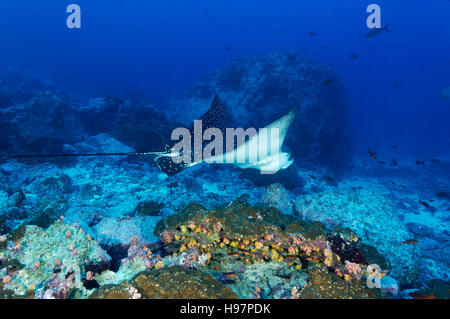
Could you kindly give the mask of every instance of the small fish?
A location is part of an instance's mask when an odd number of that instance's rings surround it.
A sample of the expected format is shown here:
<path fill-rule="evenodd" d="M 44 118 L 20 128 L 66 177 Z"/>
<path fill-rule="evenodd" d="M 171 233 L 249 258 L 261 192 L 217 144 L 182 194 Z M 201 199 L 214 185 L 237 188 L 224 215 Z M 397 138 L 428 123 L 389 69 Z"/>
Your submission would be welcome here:
<path fill-rule="evenodd" d="M 232 279 L 228 279 L 223 277 L 221 277 L 217 279 L 224 284 L 232 284 L 236 283 L 236 281 Z"/>
<path fill-rule="evenodd" d="M 420 205 L 421 204 L 428 209 L 433 213 L 434 213 L 438 210 L 433 206 L 431 205 L 427 202 L 420 200 L 419 201 Z"/>
<path fill-rule="evenodd" d="M 333 178 L 329 176 L 324 176 L 324 178 L 323 178 L 326 182 L 330 183 L 334 182 Z"/>
<path fill-rule="evenodd" d="M 335 78 L 330 78 L 325 80 L 324 79 L 323 85 L 328 85 L 334 82 L 335 82 Z"/>
<path fill-rule="evenodd" d="M 374 152 L 369 148 L 368 151 L 369 156 L 373 159 L 372 160 L 376 161 L 377 159 L 376 153 Z"/>
<path fill-rule="evenodd" d="M 380 28 L 374 28 L 368 31 L 365 36 L 367 38 L 371 38 L 376 36 L 380 34 L 384 31 L 389 32 L 391 32 L 389 28 L 389 24 L 386 24 L 384 27 Z"/>
<path fill-rule="evenodd" d="M 391 162 L 393 166 L 397 166 L 398 164 L 398 163 L 396 159 L 392 159 Z"/>
<path fill-rule="evenodd" d="M 450 199 L 450 192 L 446 191 L 438 191 L 436 194 L 437 197 L 441 198 L 445 198 Z"/>
<path fill-rule="evenodd" d="M 386 165 L 386 162 L 378 160 L 376 162 L 381 165 Z"/>
<path fill-rule="evenodd" d="M 424 165 L 425 164 L 425 160 L 421 161 L 422 160 L 417 160 L 416 163 L 417 167 L 419 165 Z"/>
<path fill-rule="evenodd" d="M 311 31 L 310 33 L 309 31 L 309 36 L 316 36 L 319 34 L 316 32 Z"/>
<path fill-rule="evenodd" d="M 398 146 L 394 144 L 395 145 L 390 145 L 390 148 L 394 150 L 397 150 L 398 148 Z"/>
<path fill-rule="evenodd" d="M 291 276 L 289 275 L 281 274 L 277 274 L 276 276 L 288 282 L 290 281 Z"/>
<path fill-rule="evenodd" d="M 237 274 L 236 276 L 236 273 L 232 272 L 224 272 L 223 275 L 231 278 L 236 278 Z"/>
<path fill-rule="evenodd" d="M 322 46 L 323 51 L 324 50 L 327 50 L 329 47 L 326 45 Z"/>
<path fill-rule="evenodd" d="M 402 241 L 402 244 L 413 245 L 414 245 L 418 244 L 418 240 L 414 239 L 409 239 L 405 241 Z"/>
<path fill-rule="evenodd" d="M 408 295 L 414 299 L 435 299 L 434 292 L 435 291 L 432 291 L 431 295 L 426 295 L 422 293 L 416 292 L 408 293 Z"/>
<path fill-rule="evenodd" d="M 357 59 L 360 57 L 358 55 L 353 53 L 354 54 L 350 54 L 349 57 L 353 59 Z"/>
<path fill-rule="evenodd" d="M 394 88 L 398 88 L 399 85 L 397 80 L 395 80 L 394 83 Z"/>
<path fill-rule="evenodd" d="M 219 281 L 220 281 L 225 284 L 231 284 L 236 283 L 237 279 L 237 277 L 236 273 L 232 272 L 224 272 L 220 278 L 219 277 Z"/>
<path fill-rule="evenodd" d="M 449 101 L 450 101 L 450 86 L 445 88 L 441 91 L 441 96 L 445 99 Z"/>
<path fill-rule="evenodd" d="M 430 208 L 431 205 L 428 203 L 424 201 L 420 200 L 419 199 L 419 203 L 423 205 L 425 207 Z"/>
<path fill-rule="evenodd" d="M 437 164 L 442 162 L 438 159 L 433 158 L 429 160 L 431 161 L 430 162 Z"/>

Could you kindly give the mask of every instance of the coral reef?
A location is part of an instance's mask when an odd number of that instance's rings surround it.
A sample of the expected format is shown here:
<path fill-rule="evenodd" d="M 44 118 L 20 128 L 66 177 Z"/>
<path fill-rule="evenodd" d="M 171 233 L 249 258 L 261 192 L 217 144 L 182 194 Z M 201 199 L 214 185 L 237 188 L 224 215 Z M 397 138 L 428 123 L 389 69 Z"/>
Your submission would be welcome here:
<path fill-rule="evenodd" d="M 6 240 L 7 246 L 0 251 L 1 266 L 0 275 L 3 279 L 3 290 L 12 291 L 18 296 L 24 296 L 29 292 L 33 292 L 36 298 L 68 298 L 74 289 L 84 289 L 82 280 L 89 272 L 93 275 L 109 268 L 110 258 L 104 250 L 87 234 L 78 225 L 65 224 L 61 219 L 45 230 L 37 226 L 32 225 L 24 226 L 9 234 Z"/>
<path fill-rule="evenodd" d="M 372 292 L 362 284 L 363 278 L 371 276 L 367 260 L 382 260 L 375 250 L 359 249 L 358 237 L 348 229 L 337 229 L 331 232 L 321 224 L 299 221 L 288 215 L 284 215 L 273 207 L 253 206 L 242 200 L 237 200 L 218 209 L 208 210 L 194 202 L 180 212 L 159 221 L 154 232 L 160 236 L 160 244 L 146 243 L 136 236 L 130 239 L 127 254 L 116 271 L 111 271 L 111 258 L 92 238 L 77 225 L 67 224 L 61 218 L 45 230 L 33 225 L 20 227 L 4 238 L 0 254 L 2 283 L 1 292 L 3 297 L 66 298 L 124 298 L 128 299 L 149 298 L 267 298 L 335 297 L 339 295 L 355 298 L 382 297 L 382 292 Z M 336 286 L 333 293 L 327 288 L 331 283 Z M 162 258 L 158 251 L 166 253 Z"/>
<path fill-rule="evenodd" d="M 349 230 L 336 230 L 331 232 L 321 224 L 298 221 L 291 216 L 282 214 L 274 208 L 262 207 L 254 207 L 241 200 L 237 200 L 227 206 L 209 211 L 200 205 L 193 203 L 189 205 L 182 211 L 159 222 L 155 229 L 155 234 L 159 233 L 161 241 L 165 244 L 165 250 L 174 256 L 182 258 L 185 266 L 197 269 L 206 265 L 224 281 L 230 283 L 245 280 L 253 281 L 253 292 L 258 292 L 252 297 L 272 297 L 285 298 L 290 295 L 293 288 L 299 293 L 304 289 L 309 271 L 318 267 L 327 272 L 335 273 L 344 286 L 355 280 L 359 280 L 364 276 L 370 276 L 368 260 L 383 260 L 382 256 L 377 256 L 376 250 L 363 250 L 358 248 L 358 238 Z M 285 275 L 277 275 L 291 281 L 296 278 L 291 284 L 273 282 L 263 288 L 254 285 L 255 280 L 246 271 L 252 272 L 251 267 L 268 263 L 277 263 L 276 269 Z M 365 297 L 376 295 L 350 288 L 348 295 L 355 293 L 354 297 Z M 249 297 L 248 292 L 243 293 L 239 283 L 237 291 L 241 291 L 240 297 Z M 205 255 L 205 263 L 198 265 L 198 259 Z M 303 272 L 303 277 L 292 275 L 294 271 Z M 362 251 L 370 253 L 366 257 Z M 264 266 L 262 268 L 254 271 L 264 271 Z M 386 273 L 378 273 L 381 278 Z"/>

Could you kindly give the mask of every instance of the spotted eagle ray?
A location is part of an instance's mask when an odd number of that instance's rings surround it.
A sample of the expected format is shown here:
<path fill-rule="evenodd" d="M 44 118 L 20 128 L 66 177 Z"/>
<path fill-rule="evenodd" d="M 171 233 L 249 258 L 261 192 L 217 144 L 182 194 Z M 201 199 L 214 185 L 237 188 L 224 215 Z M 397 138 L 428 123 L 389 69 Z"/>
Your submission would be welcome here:
<path fill-rule="evenodd" d="M 179 152 L 174 151 L 174 147 L 167 146 L 165 151 L 152 152 L 82 153 L 47 154 L 37 155 L 25 155 L 5 156 L 9 158 L 42 158 L 65 157 L 84 157 L 107 156 L 155 156 L 154 161 L 161 171 L 169 176 L 173 176 L 187 168 L 203 163 L 226 164 L 230 164 L 244 169 L 247 168 L 259 169 L 262 173 L 274 173 L 291 165 L 294 161 L 290 158 L 290 154 L 281 150 L 286 134 L 294 119 L 296 114 L 296 109 L 292 108 L 284 115 L 275 121 L 265 127 L 260 129 L 258 133 L 249 137 L 247 141 L 239 145 L 235 144 L 235 147 L 230 151 L 216 155 L 215 154 L 200 161 L 184 162 L 175 162 L 174 158 L 181 155 Z M 216 128 L 223 132 L 225 131 L 230 121 L 230 117 L 224 105 L 217 94 L 208 110 L 201 118 L 203 129 Z M 194 132 L 194 123 L 188 129 L 190 133 Z M 236 161 L 237 157 L 243 159 L 243 161 Z M 205 141 L 202 141 L 202 146 L 207 145 Z"/>
<path fill-rule="evenodd" d="M 181 155 L 172 148 L 166 154 L 158 154 L 155 161 L 159 168 L 169 176 L 174 175 L 183 170 L 189 167 L 203 163 L 216 164 L 230 164 L 244 169 L 247 168 L 259 169 L 262 173 L 268 174 L 275 173 L 280 169 L 284 169 L 291 165 L 294 161 L 290 159 L 290 153 L 280 151 L 286 135 L 286 134 L 296 115 L 296 111 L 293 107 L 289 112 L 277 120 L 265 127 L 259 130 L 257 134 L 249 137 L 248 141 L 239 145 L 235 143 L 231 151 L 212 156 L 199 161 L 175 163 L 173 158 Z M 202 123 L 202 128 L 206 128 L 215 127 L 221 129 L 222 133 L 225 129 L 224 126 L 228 119 L 228 115 L 224 106 L 220 98 L 216 95 L 209 110 L 201 117 Z M 193 133 L 194 129 L 192 124 L 188 132 Z"/>

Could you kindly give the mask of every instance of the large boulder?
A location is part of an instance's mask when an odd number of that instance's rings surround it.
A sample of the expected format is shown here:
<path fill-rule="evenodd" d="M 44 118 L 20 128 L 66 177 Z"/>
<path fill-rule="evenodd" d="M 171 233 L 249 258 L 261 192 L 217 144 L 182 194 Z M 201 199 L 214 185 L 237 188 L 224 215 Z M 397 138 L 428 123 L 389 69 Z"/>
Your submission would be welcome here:
<path fill-rule="evenodd" d="M 60 95 L 63 91 L 49 80 L 38 74 L 18 68 L 10 67 L 0 68 L 0 109 L 6 107 L 26 102 L 35 96 L 42 92 L 51 91 Z"/>
<path fill-rule="evenodd" d="M 389 193 L 382 189 L 377 190 L 343 187 L 336 190 L 330 190 L 318 193 L 298 196 L 294 203 L 294 213 L 299 219 L 316 222 L 320 222 L 330 228 L 339 227 L 350 227 L 362 241 L 377 248 L 391 263 L 393 276 L 402 282 L 409 284 L 416 279 L 416 267 L 423 267 L 423 263 L 418 260 L 419 246 L 405 244 L 408 239 L 414 238 L 398 215 L 398 210 L 395 204 L 390 198 Z"/>
<path fill-rule="evenodd" d="M 11 106 L 0 109 L 0 122 L 2 126 L 3 133 L 0 139 L 0 147 L 7 149 L 9 153 L 24 154 L 41 154 L 62 153 L 64 144 L 76 142 L 80 140 L 85 134 L 78 119 L 76 109 L 57 96 L 47 92 L 42 92 L 24 103 Z"/>
<path fill-rule="evenodd" d="M 257 55 L 234 61 L 172 98 L 164 110 L 171 120 L 189 126 L 194 119 L 198 119 L 208 109 L 214 94 L 218 94 L 229 109 L 234 127 L 250 127 L 261 128 L 272 122 L 293 107 L 298 108 L 298 115 L 286 138 L 285 145 L 290 148 L 297 162 L 321 163 L 333 169 L 342 167 L 348 153 L 347 130 L 347 111 L 344 87 L 338 75 L 334 70 L 302 57 L 291 51 L 276 53 L 266 56 Z"/>
<path fill-rule="evenodd" d="M 81 107 L 78 113 L 84 128 L 90 135 L 96 135 L 102 133 L 106 133 L 123 143 L 132 147 L 138 151 L 161 151 L 170 140 L 170 128 L 166 117 L 152 105 L 140 103 L 132 103 L 131 101 L 118 99 L 111 97 L 103 98 L 91 99 L 87 105 Z"/>

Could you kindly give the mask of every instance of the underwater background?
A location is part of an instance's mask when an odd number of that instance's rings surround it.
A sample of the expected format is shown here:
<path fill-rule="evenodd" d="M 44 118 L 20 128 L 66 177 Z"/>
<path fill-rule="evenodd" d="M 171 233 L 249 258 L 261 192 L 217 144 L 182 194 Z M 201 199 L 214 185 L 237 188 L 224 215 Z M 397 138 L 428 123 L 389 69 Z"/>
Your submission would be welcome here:
<path fill-rule="evenodd" d="M 0 1 L 0 278 L 0 297 L 40 298 L 358 298 L 449 298 L 450 126 L 450 2 L 445 0 L 375 1 L 381 8 L 381 33 L 368 35 L 366 7 L 373 1 L 234 0 L 224 1 L 75 1 L 81 7 L 81 30 L 66 27 L 68 1 Z M 149 156 L 117 156 L 18 158 L 14 155 L 37 155 L 163 151 L 175 127 L 188 127 L 209 110 L 216 95 L 231 127 L 265 127 L 296 106 L 298 113 L 286 136 L 284 147 L 295 163 L 273 175 L 227 165 L 197 165 L 168 177 Z"/>

